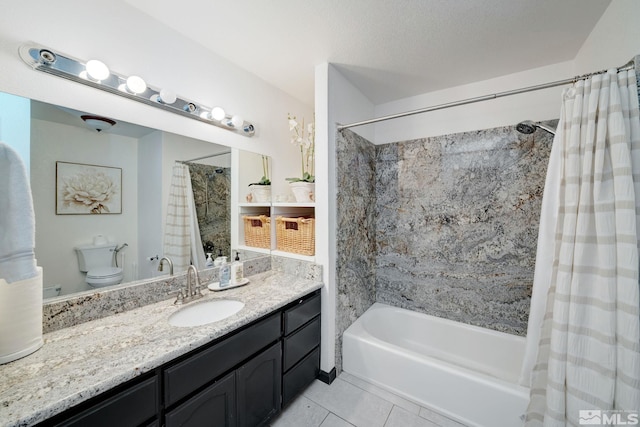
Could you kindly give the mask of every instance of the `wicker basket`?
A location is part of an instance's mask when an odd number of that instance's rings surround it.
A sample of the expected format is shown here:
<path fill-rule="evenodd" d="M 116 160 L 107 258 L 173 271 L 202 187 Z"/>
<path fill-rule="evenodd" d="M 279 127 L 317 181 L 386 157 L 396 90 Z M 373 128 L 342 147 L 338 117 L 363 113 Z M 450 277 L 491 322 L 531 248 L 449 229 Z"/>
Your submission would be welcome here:
<path fill-rule="evenodd" d="M 280 216 L 276 218 L 276 249 L 282 251 L 304 255 L 313 256 L 315 253 L 315 218 L 288 218 Z"/>
<path fill-rule="evenodd" d="M 244 226 L 245 245 L 248 246 L 269 249 L 271 248 L 271 236 L 270 217 L 263 215 L 257 216 L 243 216 Z"/>

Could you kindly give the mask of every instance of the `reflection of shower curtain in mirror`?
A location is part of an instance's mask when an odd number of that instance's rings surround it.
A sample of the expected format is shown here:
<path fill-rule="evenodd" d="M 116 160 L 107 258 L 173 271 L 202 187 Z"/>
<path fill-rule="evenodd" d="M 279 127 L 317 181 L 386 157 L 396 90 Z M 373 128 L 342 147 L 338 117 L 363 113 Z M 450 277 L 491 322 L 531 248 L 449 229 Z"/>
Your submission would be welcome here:
<path fill-rule="evenodd" d="M 230 168 L 192 163 L 188 163 L 193 191 L 193 195 L 201 239 L 204 246 L 204 252 L 213 252 L 212 247 L 215 247 L 214 258 L 220 248 L 225 256 L 230 256 L 231 245 L 230 226 Z"/>
<path fill-rule="evenodd" d="M 188 166 L 177 162 L 173 168 L 173 173 L 167 210 L 164 239 L 163 255 L 169 257 L 173 261 L 175 273 L 185 272 L 190 262 L 199 269 L 204 267 L 204 253 L 200 236 L 198 224 L 196 217 L 192 186 Z"/>

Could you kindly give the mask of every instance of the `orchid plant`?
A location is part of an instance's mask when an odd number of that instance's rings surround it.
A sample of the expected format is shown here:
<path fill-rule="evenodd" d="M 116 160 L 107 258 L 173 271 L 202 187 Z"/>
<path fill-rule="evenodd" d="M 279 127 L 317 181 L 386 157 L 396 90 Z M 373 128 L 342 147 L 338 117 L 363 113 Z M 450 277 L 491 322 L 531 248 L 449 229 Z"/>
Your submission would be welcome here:
<path fill-rule="evenodd" d="M 256 183 L 252 183 L 248 185 L 250 186 L 257 185 L 271 185 L 271 182 L 269 176 L 269 160 L 268 156 L 262 155 L 262 159 L 263 175 L 260 181 Z"/>
<path fill-rule="evenodd" d="M 314 169 L 315 161 L 315 127 L 314 123 L 308 123 L 305 129 L 304 117 L 301 124 L 297 122 L 296 116 L 292 116 L 288 114 L 289 129 L 291 133 L 291 143 L 299 146 L 301 155 L 301 166 L 302 178 L 285 178 L 290 182 L 302 182 L 315 183 Z"/>

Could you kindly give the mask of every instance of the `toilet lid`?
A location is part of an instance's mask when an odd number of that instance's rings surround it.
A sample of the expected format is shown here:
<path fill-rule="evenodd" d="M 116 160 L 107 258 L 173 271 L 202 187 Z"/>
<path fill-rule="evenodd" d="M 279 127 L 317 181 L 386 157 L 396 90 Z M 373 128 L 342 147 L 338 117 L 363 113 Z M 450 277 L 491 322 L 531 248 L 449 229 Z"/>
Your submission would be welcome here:
<path fill-rule="evenodd" d="M 87 274 L 87 278 L 103 278 L 114 277 L 122 275 L 122 269 L 118 267 L 101 267 L 90 270 Z"/>

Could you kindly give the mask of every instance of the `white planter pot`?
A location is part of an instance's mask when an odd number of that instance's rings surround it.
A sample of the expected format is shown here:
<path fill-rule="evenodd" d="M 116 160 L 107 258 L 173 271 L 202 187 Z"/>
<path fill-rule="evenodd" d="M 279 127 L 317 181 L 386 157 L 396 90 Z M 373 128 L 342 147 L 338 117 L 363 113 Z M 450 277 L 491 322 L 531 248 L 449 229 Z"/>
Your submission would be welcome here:
<path fill-rule="evenodd" d="M 297 202 L 315 202 L 315 183 L 301 182 L 291 182 L 290 186 L 293 193 Z"/>
<path fill-rule="evenodd" d="M 252 202 L 259 203 L 267 203 L 271 202 L 271 185 L 253 185 L 249 188 L 251 188 L 252 198 Z"/>

